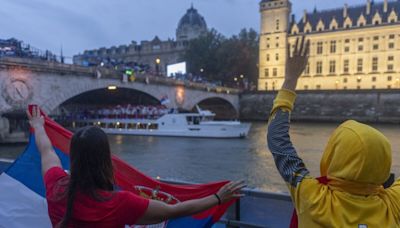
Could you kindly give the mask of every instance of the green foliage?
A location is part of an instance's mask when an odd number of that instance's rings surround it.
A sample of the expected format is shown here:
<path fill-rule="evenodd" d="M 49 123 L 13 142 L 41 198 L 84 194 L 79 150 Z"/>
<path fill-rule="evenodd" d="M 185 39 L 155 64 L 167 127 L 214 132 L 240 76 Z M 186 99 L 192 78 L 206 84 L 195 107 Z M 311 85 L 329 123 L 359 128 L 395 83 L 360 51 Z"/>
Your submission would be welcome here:
<path fill-rule="evenodd" d="M 256 82 L 258 75 L 258 70 L 257 66 L 258 60 L 258 49 L 259 45 L 258 40 L 258 35 L 256 31 L 252 29 L 242 29 L 239 34 L 227 39 L 215 30 L 211 30 L 205 35 L 189 42 L 189 46 L 183 58 L 188 63 L 188 71 L 196 75 L 200 74 L 204 77 L 210 80 L 216 80 L 221 81 L 226 85 L 234 85 L 238 84 L 234 80 L 235 77 L 239 78 L 240 75 L 244 75 L 245 79 L 254 83 Z M 202 68 L 205 72 L 200 72 Z"/>

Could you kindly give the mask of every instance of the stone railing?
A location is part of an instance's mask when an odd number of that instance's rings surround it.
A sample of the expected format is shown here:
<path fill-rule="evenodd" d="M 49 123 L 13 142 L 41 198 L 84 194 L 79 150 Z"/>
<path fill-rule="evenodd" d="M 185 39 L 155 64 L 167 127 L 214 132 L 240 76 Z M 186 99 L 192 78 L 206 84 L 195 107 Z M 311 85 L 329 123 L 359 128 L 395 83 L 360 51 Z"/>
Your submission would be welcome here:
<path fill-rule="evenodd" d="M 44 61 L 32 59 L 9 57 L 2 57 L 0 60 L 0 69 L 21 68 L 28 69 L 35 72 L 46 72 L 64 75 L 68 74 L 113 79 L 122 80 L 123 73 L 119 71 L 112 69 L 101 67 L 87 67 L 70 64 L 64 64 L 56 62 Z M 239 94 L 240 90 L 232 88 L 217 86 L 209 84 L 199 83 L 188 81 L 183 81 L 165 77 L 163 76 L 156 76 L 145 73 L 140 73 L 135 75 L 135 82 L 149 83 L 156 84 L 161 84 L 171 86 L 182 86 L 198 90 L 202 90 L 210 92 L 233 94 Z"/>

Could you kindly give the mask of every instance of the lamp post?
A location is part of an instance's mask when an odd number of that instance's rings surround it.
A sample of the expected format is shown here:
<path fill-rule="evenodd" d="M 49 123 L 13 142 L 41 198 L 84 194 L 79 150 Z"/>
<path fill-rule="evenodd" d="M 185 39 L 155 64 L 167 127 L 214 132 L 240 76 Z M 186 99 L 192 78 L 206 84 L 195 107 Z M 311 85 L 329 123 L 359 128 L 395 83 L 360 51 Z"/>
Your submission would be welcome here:
<path fill-rule="evenodd" d="M 159 74 L 159 70 L 160 72 L 159 66 L 161 61 L 160 58 L 156 58 L 155 62 L 156 64 L 156 74 L 158 77 Z"/>

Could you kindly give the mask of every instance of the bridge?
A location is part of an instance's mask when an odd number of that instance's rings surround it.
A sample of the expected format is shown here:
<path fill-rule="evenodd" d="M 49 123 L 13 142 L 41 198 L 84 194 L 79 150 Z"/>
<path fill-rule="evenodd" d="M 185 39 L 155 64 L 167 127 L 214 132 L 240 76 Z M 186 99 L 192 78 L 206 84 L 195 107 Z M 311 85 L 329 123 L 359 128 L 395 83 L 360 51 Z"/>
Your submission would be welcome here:
<path fill-rule="evenodd" d="M 45 112 L 52 114 L 63 104 L 72 99 L 94 91 L 103 90 L 104 93 L 111 93 L 111 90 L 131 90 L 149 96 L 160 103 L 162 98 L 168 98 L 169 102 L 165 105 L 169 108 L 178 108 L 186 110 L 191 110 L 198 104 L 203 104 L 216 99 L 226 107 L 219 110 L 224 114 L 227 107 L 234 112 L 234 116 L 238 118 L 239 108 L 239 91 L 235 89 L 177 80 L 148 74 L 137 74 L 133 81 L 125 80 L 122 73 L 113 69 L 108 69 L 100 67 L 85 67 L 74 65 L 20 58 L 8 58 L 0 58 L 0 86 L 1 90 L 0 99 L 0 116 L 7 117 L 11 114 L 16 114 L 23 115 L 28 104 L 37 104 L 41 106 Z M 0 127 L 5 126 L 6 119 L 0 118 Z M 2 134 L 0 131 L 0 142 Z"/>
<path fill-rule="evenodd" d="M 231 88 L 207 86 L 203 84 L 197 83 L 179 81 L 172 79 L 144 74 L 138 74 L 133 82 L 124 81 L 122 78 L 122 73 L 112 70 L 103 68 L 90 68 L 73 65 L 16 58 L 0 58 L 0 85 L 2 92 L 0 99 L 0 114 L 17 111 L 25 109 L 28 103 L 34 103 L 40 105 L 46 112 L 50 113 L 66 101 L 76 96 L 93 90 L 110 88 L 114 89 L 123 88 L 139 91 L 149 95 L 160 101 L 164 97 L 168 97 L 170 102 L 166 105 L 170 108 L 180 108 L 188 110 L 192 110 L 197 104 L 208 99 L 217 98 L 224 100 L 228 103 L 238 112 L 239 106 L 239 91 Z"/>

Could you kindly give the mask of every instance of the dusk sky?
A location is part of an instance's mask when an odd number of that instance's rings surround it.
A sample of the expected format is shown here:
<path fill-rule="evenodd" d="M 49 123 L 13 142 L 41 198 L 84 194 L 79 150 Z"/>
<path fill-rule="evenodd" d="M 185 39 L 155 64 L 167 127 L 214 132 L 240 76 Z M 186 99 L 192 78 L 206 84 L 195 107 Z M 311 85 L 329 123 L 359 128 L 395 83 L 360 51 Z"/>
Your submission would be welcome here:
<path fill-rule="evenodd" d="M 239 32 L 241 28 L 253 28 L 259 31 L 260 16 L 258 9 L 259 0 L 112 0 L 16 0 L 0 0 L 0 39 L 16 38 L 43 50 L 47 49 L 58 55 L 62 46 L 66 56 L 70 57 L 86 49 L 96 49 L 102 47 L 108 47 L 128 44 L 132 41 L 151 40 L 156 34 L 162 39 L 175 38 L 175 31 L 179 20 L 185 13 L 192 3 L 199 12 L 205 19 L 209 28 L 214 28 L 226 36 L 230 36 Z M 316 6 L 318 10 L 341 7 L 346 3 L 350 5 L 364 4 L 367 0 L 292 0 L 294 13 L 299 20 L 305 8 L 310 12 Z"/>

